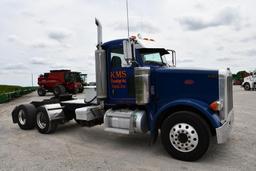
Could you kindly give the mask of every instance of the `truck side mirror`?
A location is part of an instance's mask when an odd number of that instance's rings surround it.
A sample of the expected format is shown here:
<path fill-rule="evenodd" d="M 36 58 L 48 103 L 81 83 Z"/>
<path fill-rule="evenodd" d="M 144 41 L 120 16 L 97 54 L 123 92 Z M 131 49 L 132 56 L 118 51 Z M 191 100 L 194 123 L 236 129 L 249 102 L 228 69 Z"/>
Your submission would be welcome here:
<path fill-rule="evenodd" d="M 167 49 L 168 52 L 169 50 L 169 54 L 171 51 L 172 57 L 172 66 L 175 67 L 176 67 L 176 51 L 175 50 Z"/>
<path fill-rule="evenodd" d="M 128 40 L 124 40 L 123 43 L 123 45 L 124 57 L 128 65 L 129 65 L 133 62 L 131 61 L 134 61 L 134 46 L 132 42 Z"/>

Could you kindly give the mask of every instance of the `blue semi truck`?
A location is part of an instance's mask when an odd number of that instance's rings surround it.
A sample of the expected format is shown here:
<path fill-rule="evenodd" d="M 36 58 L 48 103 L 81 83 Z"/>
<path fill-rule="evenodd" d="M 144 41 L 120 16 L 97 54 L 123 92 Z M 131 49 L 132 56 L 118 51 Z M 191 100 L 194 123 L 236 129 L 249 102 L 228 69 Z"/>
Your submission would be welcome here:
<path fill-rule="evenodd" d="M 105 131 L 122 134 L 147 133 L 150 135 L 152 144 L 156 141 L 159 132 L 163 146 L 170 155 L 178 159 L 188 161 L 193 161 L 198 159 L 204 155 L 208 148 L 212 137 L 216 137 L 217 143 L 221 144 L 227 141 L 233 124 L 234 117 L 233 106 L 232 75 L 229 69 L 224 71 L 199 69 L 184 69 L 175 67 L 176 63 L 175 51 L 157 47 L 148 47 L 143 44 L 141 39 L 133 37 L 126 39 L 120 39 L 102 43 L 102 28 L 100 22 L 96 20 L 98 35 L 98 42 L 95 54 L 96 84 L 96 97 L 88 101 L 81 99 L 75 99 L 71 95 L 67 95 L 41 101 L 33 101 L 29 104 L 23 104 L 15 107 L 12 113 L 13 123 L 18 123 L 19 127 L 24 130 L 37 128 L 40 133 L 46 134 L 54 132 L 59 124 L 65 123 L 73 119 L 82 126 L 93 126 L 103 124 Z"/>

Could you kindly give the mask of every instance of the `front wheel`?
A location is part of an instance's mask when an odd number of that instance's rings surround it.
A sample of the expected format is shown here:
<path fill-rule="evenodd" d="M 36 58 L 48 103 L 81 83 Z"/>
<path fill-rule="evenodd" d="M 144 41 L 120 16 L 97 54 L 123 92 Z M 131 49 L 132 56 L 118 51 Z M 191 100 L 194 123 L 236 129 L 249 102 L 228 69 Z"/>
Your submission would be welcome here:
<path fill-rule="evenodd" d="M 46 94 L 46 90 L 44 88 L 40 87 L 37 89 L 37 92 L 40 97 L 41 96 L 45 96 Z"/>
<path fill-rule="evenodd" d="M 209 146 L 210 140 L 210 134 L 209 127 L 205 121 L 198 115 L 192 112 L 186 111 L 181 111 L 173 114 L 165 119 L 162 125 L 161 129 L 161 133 L 162 143 L 168 153 L 175 158 L 186 161 L 193 161 L 197 160 L 203 156 L 207 150 Z"/>

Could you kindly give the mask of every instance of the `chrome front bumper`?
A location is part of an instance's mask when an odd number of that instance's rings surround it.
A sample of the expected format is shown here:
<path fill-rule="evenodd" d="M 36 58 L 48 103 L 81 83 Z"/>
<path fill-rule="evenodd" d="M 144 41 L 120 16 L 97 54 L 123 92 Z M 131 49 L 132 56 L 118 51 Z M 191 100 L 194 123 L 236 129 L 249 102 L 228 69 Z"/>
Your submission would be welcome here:
<path fill-rule="evenodd" d="M 226 120 L 222 125 L 221 127 L 217 128 L 216 127 L 216 131 L 217 143 L 220 144 L 225 143 L 228 139 L 230 135 L 234 122 L 234 112 L 232 109 L 228 115 L 228 118 Z"/>

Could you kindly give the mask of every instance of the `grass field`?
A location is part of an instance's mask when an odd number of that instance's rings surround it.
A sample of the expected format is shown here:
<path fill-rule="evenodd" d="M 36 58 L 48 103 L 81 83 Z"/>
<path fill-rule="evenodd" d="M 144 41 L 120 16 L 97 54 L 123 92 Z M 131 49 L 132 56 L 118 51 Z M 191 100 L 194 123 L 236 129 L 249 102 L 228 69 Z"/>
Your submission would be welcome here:
<path fill-rule="evenodd" d="M 0 85 L 0 94 L 5 93 L 11 92 L 22 89 L 24 87 L 19 86 L 7 85 Z"/>
<path fill-rule="evenodd" d="M 0 103 L 8 102 L 9 101 L 16 98 L 29 93 L 36 90 L 37 87 L 25 87 L 10 85 L 0 85 Z"/>

